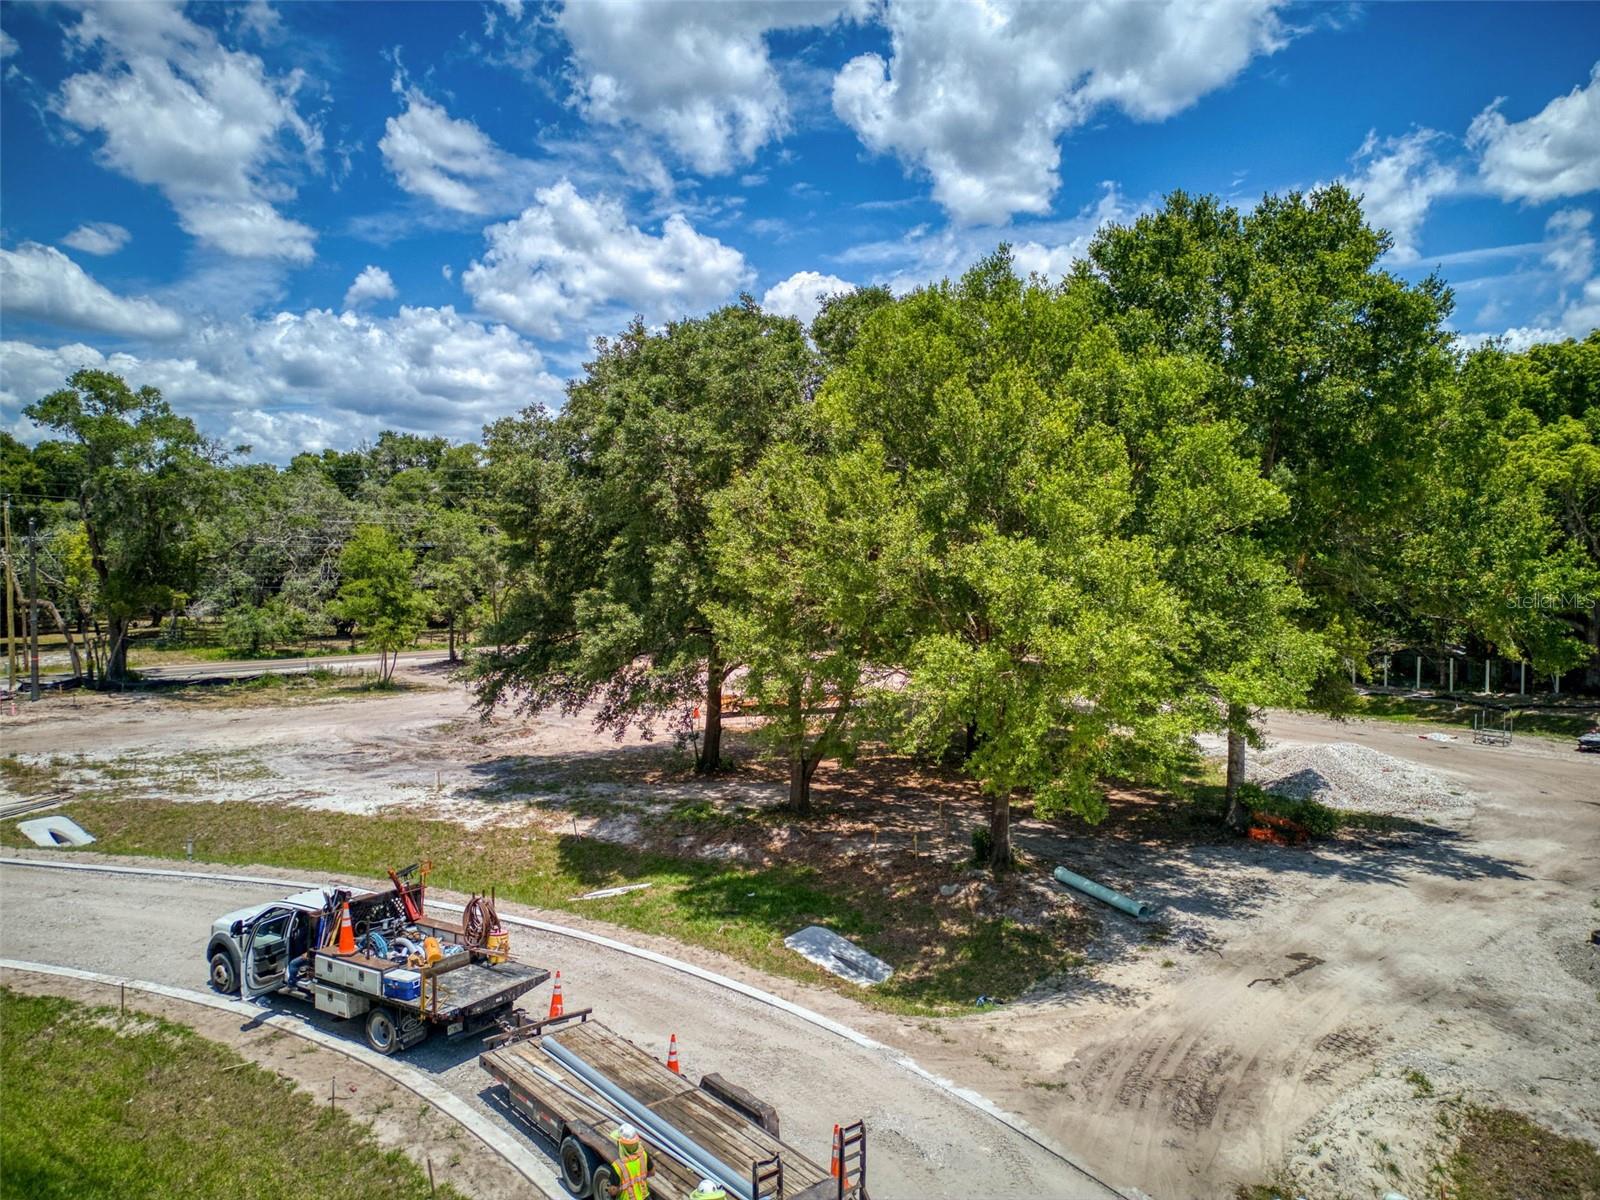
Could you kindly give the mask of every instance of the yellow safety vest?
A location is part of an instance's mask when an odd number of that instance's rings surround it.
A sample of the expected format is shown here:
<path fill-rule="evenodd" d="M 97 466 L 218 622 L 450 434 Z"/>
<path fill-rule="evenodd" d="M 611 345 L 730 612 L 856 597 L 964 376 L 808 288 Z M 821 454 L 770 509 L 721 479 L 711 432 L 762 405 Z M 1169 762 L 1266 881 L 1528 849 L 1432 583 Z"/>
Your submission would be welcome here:
<path fill-rule="evenodd" d="M 648 1156 L 642 1145 L 632 1154 L 624 1153 L 618 1142 L 619 1158 L 610 1165 L 617 1179 L 619 1187 L 614 1200 L 649 1200 L 650 1192 L 646 1177 L 648 1173 Z"/>

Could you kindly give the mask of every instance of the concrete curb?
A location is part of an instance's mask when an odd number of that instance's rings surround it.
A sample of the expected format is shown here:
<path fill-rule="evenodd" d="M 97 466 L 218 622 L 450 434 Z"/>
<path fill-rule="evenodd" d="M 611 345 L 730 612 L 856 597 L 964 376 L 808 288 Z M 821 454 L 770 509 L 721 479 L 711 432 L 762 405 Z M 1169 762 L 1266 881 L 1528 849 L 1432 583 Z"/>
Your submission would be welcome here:
<path fill-rule="evenodd" d="M 459 1123 L 511 1166 L 549 1200 L 563 1200 L 566 1196 L 550 1163 L 454 1095 L 426 1077 L 422 1072 L 357 1044 L 346 1042 L 321 1030 L 251 1003 L 191 990 L 71 968 L 0 958 L 0 970 L 11 970 L 117 986 L 230 1013 L 282 1030 L 355 1060 L 403 1086 Z"/>
<path fill-rule="evenodd" d="M 906 1054 L 822 1014 L 758 988 L 683 961 L 599 935 L 533 919 L 502 914 L 505 923 L 594 944 L 678 971 L 777 1009 L 889 1059 L 896 1066 L 992 1118 L 1056 1158 L 1088 1179 L 1114 1193 L 1121 1191 L 1101 1179 L 1074 1156 L 1058 1147 L 1026 1122 L 996 1105 L 982 1094 L 930 1072 Z M 267 877 L 206 873 L 94 863 L 49 862 L 0 856 L 0 865 L 202 879 L 211 881 L 308 888 L 322 885 L 310 882 Z M 461 906 L 439 901 L 434 903 L 439 908 L 460 912 Z"/>

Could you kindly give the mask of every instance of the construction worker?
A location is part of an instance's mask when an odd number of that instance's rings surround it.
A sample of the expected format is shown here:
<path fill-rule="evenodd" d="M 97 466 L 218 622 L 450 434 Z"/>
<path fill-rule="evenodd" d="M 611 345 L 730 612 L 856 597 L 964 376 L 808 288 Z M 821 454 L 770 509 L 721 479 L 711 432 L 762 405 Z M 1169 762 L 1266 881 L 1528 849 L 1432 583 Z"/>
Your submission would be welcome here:
<path fill-rule="evenodd" d="M 617 1183 L 617 1190 L 611 1194 L 614 1200 L 649 1200 L 650 1190 L 647 1179 L 652 1169 L 638 1131 L 631 1123 L 624 1122 L 611 1135 L 618 1147 L 618 1158 L 609 1165 Z"/>
<path fill-rule="evenodd" d="M 690 1200 L 727 1200 L 727 1193 L 720 1185 L 709 1179 L 702 1179 L 690 1196 Z"/>

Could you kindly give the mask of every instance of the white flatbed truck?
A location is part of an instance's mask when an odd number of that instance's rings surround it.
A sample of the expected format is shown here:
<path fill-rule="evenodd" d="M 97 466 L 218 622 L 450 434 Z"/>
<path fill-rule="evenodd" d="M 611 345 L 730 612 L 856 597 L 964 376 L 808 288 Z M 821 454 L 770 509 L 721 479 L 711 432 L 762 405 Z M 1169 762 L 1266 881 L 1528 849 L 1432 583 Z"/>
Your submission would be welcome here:
<path fill-rule="evenodd" d="M 439 1028 L 449 1037 L 466 1037 L 503 1024 L 518 998 L 550 977 L 548 970 L 519 963 L 481 946 L 469 946 L 461 923 L 423 913 L 423 887 L 396 888 L 370 893 L 323 887 L 221 915 L 213 924 L 206 951 L 210 984 L 216 991 L 249 999 L 278 992 L 309 1000 L 317 1010 L 343 1019 L 362 1020 L 367 1045 L 385 1055 L 411 1048 Z M 407 962 L 366 952 L 379 943 L 367 936 L 374 932 L 386 944 L 385 931 L 392 937 L 399 931 L 415 943 L 430 937 L 455 949 L 432 962 Z M 364 950 L 341 954 L 336 948 L 337 923 L 344 903 L 349 903 L 352 924 Z"/>

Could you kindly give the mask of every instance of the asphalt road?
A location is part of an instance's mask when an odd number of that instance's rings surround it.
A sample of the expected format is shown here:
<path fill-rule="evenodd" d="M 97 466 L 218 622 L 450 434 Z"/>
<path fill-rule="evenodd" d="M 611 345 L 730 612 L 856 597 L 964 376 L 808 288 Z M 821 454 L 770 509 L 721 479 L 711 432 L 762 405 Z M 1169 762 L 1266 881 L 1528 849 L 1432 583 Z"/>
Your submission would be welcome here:
<path fill-rule="evenodd" d="M 134 668 L 141 681 L 174 684 L 251 678 L 267 674 L 297 674 L 317 670 L 373 669 L 379 666 L 380 655 L 363 653 L 295 658 L 193 662 Z M 397 665 L 402 668 L 441 664 L 448 661 L 447 650 L 401 652 Z M 41 684 L 48 686 L 70 681 L 70 671 L 66 670 L 66 657 L 64 652 L 56 656 L 62 661 L 47 664 L 41 675 Z M 25 662 L 18 678 L 18 699 L 28 694 L 28 676 Z M 0 696 L 6 693 L 0 679 Z"/>
<path fill-rule="evenodd" d="M 317 669 L 336 670 L 378 667 L 380 655 L 375 654 L 353 654 L 349 655 L 330 655 L 296 659 L 270 659 L 184 663 L 167 666 L 136 668 L 142 680 L 169 683 L 218 679 L 247 678 L 267 674 L 295 674 Z M 397 656 L 401 667 L 415 667 L 447 662 L 447 651 L 406 651 Z"/>
<path fill-rule="evenodd" d="M 864 1118 L 869 1130 L 870 1191 L 876 1200 L 1024 1197 L 1034 1200 L 1097 1200 L 1117 1194 L 1006 1126 L 895 1063 L 887 1052 L 856 1045 L 789 1014 L 690 975 L 598 946 L 518 928 L 513 935 L 514 952 L 522 959 L 561 970 L 567 1009 L 589 1006 L 616 1032 L 664 1054 L 669 1034 L 677 1033 L 684 1070 L 692 1077 L 715 1071 L 751 1089 L 778 1107 L 786 1141 L 826 1162 L 833 1126 Z M 0 867 L 0 957 L 57 964 L 186 987 L 205 987 L 204 947 L 212 918 L 228 910 L 280 897 L 287 889 L 216 881 L 65 871 L 7 865 Z M 407 1059 L 482 1111 L 524 1135 L 498 1108 L 489 1078 L 475 1063 L 479 1045 L 432 1040 L 408 1053 Z M 287 998 L 277 998 L 275 1007 L 359 1040 L 360 1031 Z M 530 1010 L 545 1002 L 545 988 L 530 995 Z M 507 914 L 540 916 L 503 904 Z"/>

